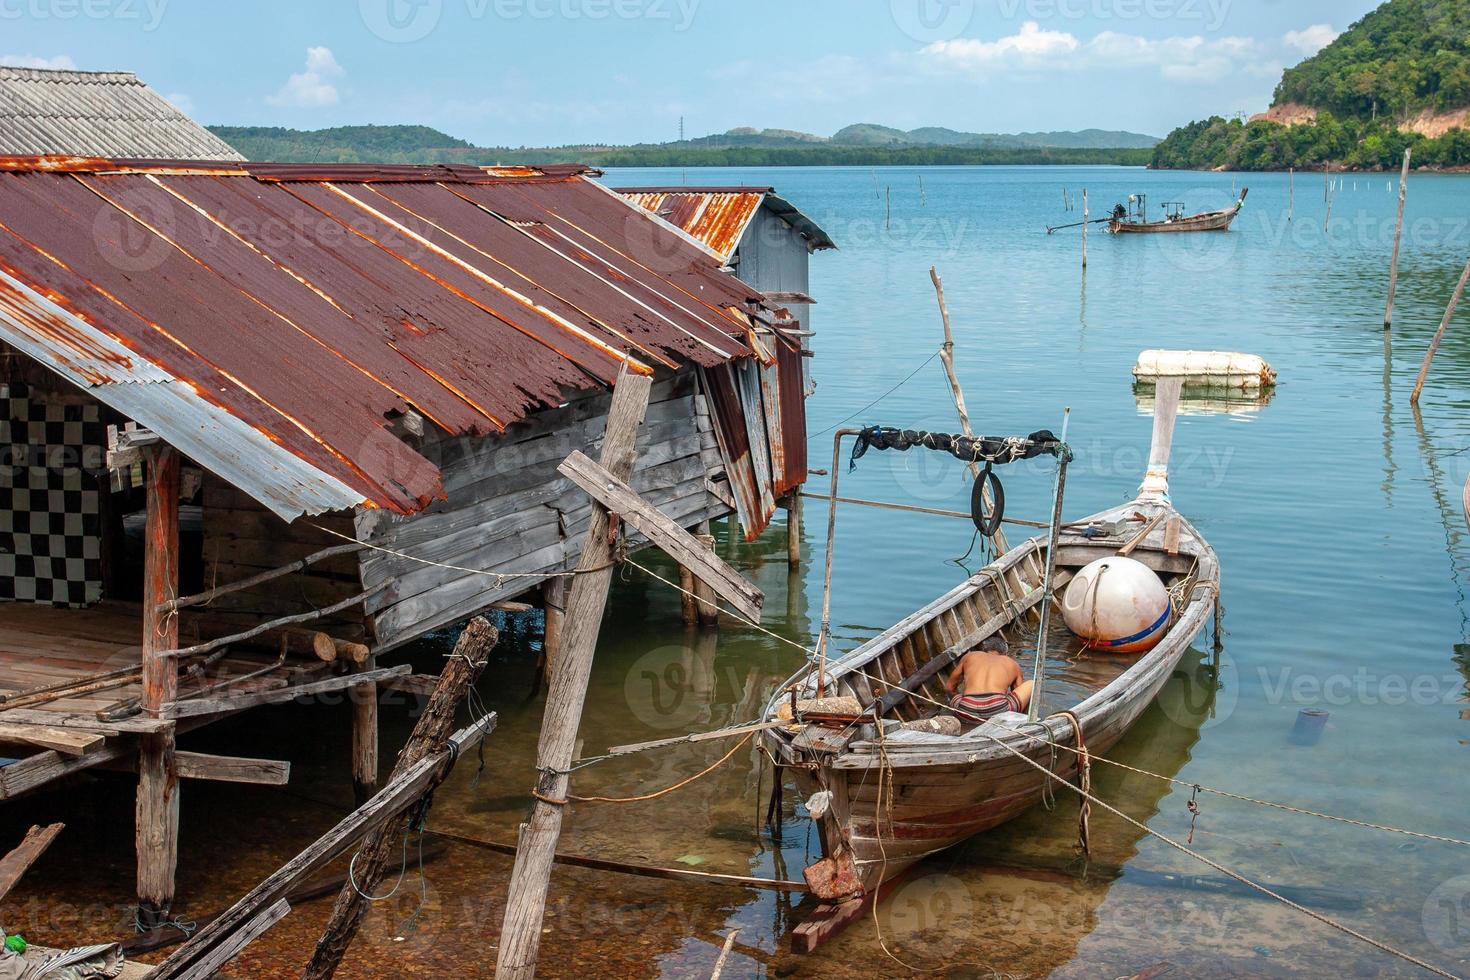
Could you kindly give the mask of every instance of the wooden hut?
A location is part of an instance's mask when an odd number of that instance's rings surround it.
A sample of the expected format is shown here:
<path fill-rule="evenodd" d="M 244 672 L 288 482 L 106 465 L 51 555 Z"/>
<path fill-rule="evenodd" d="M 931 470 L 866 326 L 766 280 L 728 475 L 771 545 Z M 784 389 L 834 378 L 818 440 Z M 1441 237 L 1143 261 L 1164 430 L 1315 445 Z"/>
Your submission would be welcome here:
<path fill-rule="evenodd" d="M 634 488 L 687 528 L 737 511 L 747 537 L 762 532 L 779 497 L 802 483 L 805 456 L 772 448 L 804 444 L 801 339 L 772 302 L 725 270 L 725 256 L 597 183 L 587 168 L 301 165 L 11 157 L 0 159 L 0 690 L 0 798 L 10 798 L 91 766 L 117 764 L 138 771 L 138 897 L 146 921 L 165 917 L 173 900 L 180 777 L 281 783 L 287 763 L 200 755 L 178 747 L 189 730 L 250 707 L 351 688 L 354 698 L 354 779 L 366 794 L 378 778 L 375 686 L 414 684 L 386 655 L 422 634 L 534 589 L 548 603 L 548 630 L 556 626 L 562 573 L 575 566 L 591 505 L 555 468 L 573 450 L 596 451 L 619 372 L 653 376 L 654 398 L 639 439 Z"/>

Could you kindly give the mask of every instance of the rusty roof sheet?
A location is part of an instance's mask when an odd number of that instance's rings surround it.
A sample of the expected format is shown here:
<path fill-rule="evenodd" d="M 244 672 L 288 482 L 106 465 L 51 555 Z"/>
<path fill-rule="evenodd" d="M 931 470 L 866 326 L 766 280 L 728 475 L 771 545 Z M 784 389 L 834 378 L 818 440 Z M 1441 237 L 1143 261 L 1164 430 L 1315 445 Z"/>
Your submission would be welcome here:
<path fill-rule="evenodd" d="M 0 158 L 0 338 L 53 368 L 286 517 L 362 505 L 411 514 L 443 495 L 438 469 L 388 430 L 395 413 L 415 411 L 452 434 L 489 434 L 563 399 L 563 391 L 612 384 L 622 366 L 641 373 L 690 365 L 710 366 L 750 356 L 749 314 L 769 315 L 755 291 L 720 270 L 719 262 L 676 230 L 593 181 L 585 168 L 492 168 L 290 165 L 220 162 Z"/>
<path fill-rule="evenodd" d="M 730 262 L 745 232 L 758 210 L 764 207 L 783 220 L 806 242 L 809 251 L 837 247 L 831 237 L 814 222 L 769 187 L 750 186 L 706 187 L 619 188 L 618 192 L 640 206 L 664 219 L 710 247 L 726 264 Z"/>

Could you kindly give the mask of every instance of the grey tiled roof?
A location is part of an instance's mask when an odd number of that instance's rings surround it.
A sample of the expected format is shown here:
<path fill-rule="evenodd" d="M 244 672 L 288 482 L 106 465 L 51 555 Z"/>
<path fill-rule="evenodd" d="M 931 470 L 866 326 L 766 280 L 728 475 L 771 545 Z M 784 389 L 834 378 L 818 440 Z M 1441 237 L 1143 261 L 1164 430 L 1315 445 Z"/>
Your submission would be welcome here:
<path fill-rule="evenodd" d="M 169 103 L 130 72 L 92 72 L 0 67 L 0 155 L 70 155 L 117 158 L 240 160 L 241 154 Z"/>

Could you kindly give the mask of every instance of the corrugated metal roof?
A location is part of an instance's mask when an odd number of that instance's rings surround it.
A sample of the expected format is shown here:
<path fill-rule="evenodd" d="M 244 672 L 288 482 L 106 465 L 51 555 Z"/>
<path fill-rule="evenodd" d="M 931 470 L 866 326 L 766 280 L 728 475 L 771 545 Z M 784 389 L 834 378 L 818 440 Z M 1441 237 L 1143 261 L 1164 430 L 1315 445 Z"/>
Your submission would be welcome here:
<path fill-rule="evenodd" d="M 620 188 L 618 192 L 709 246 L 728 264 L 758 208 L 765 207 L 792 227 L 806 242 L 809 251 L 837 247 L 830 236 L 813 221 L 769 187 L 678 187 Z"/>
<path fill-rule="evenodd" d="M 117 157 L 156 157 L 235 160 L 243 158 L 235 149 L 194 121 L 129 72 L 92 72 L 48 70 L 0 66 L 0 155 L 60 154 Z"/>
<path fill-rule="evenodd" d="M 750 312 L 770 313 L 758 296 L 682 235 L 597 183 L 581 168 L 380 167 L 0 158 L 0 338 L 56 370 L 286 517 L 363 504 L 412 514 L 443 494 L 437 468 L 388 431 L 387 418 L 412 409 L 452 434 L 488 434 L 562 400 L 563 391 L 612 383 L 623 364 L 640 373 L 689 365 L 711 366 L 750 356 Z"/>

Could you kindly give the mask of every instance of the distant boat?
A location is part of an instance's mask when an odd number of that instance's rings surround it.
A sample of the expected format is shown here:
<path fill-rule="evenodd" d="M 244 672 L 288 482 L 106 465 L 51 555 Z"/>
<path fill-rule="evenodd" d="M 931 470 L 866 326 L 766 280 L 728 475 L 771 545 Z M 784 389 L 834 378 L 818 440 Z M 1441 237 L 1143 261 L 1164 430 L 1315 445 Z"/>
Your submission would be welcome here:
<path fill-rule="evenodd" d="M 1249 188 L 1243 188 L 1239 200 L 1230 208 L 1200 213 L 1186 216 L 1183 212 L 1184 205 L 1180 202 L 1167 202 L 1164 206 L 1166 217 L 1159 221 L 1149 221 L 1146 217 L 1146 196 L 1140 195 L 1129 198 L 1131 207 L 1118 205 L 1109 223 L 1109 232 L 1116 234 L 1227 231 L 1243 207 Z"/>

